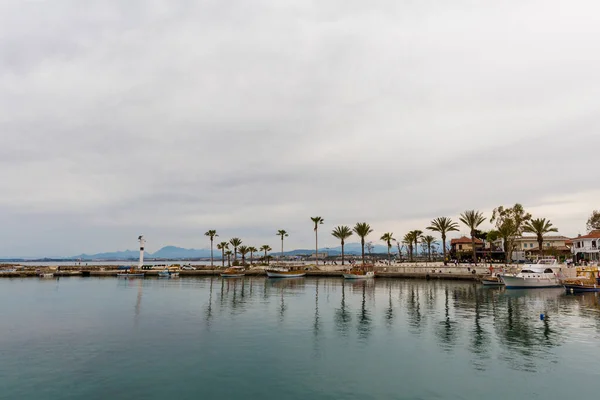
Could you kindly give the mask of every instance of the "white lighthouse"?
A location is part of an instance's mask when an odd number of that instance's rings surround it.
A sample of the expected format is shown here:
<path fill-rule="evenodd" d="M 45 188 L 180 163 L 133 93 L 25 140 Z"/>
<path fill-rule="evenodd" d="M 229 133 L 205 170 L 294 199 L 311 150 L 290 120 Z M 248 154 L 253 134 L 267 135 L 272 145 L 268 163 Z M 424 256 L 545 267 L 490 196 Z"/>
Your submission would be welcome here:
<path fill-rule="evenodd" d="M 143 266 L 144 256 L 144 248 L 145 240 L 143 237 L 143 235 L 140 235 L 138 239 L 140 243 L 140 252 L 138 269 L 140 269 L 141 270 Z"/>

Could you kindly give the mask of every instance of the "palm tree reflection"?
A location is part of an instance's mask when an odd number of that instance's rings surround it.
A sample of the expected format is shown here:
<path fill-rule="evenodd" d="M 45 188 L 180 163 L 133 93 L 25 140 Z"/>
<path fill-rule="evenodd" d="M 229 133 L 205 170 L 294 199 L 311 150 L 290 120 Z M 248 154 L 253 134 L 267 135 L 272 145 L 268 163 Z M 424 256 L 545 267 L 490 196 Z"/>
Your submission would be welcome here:
<path fill-rule="evenodd" d="M 361 309 L 359 315 L 358 328 L 358 332 L 359 338 L 363 339 L 367 339 L 370 333 L 371 329 L 371 319 L 370 312 L 366 308 L 366 290 L 367 282 L 363 280 L 362 285 L 362 296 Z"/>
<path fill-rule="evenodd" d="M 335 312 L 335 321 L 338 332 L 343 336 L 346 336 L 348 333 L 349 327 L 351 320 L 351 316 L 347 309 L 345 298 L 345 280 L 343 280 L 341 285 L 342 289 L 341 303 L 340 307 Z"/>

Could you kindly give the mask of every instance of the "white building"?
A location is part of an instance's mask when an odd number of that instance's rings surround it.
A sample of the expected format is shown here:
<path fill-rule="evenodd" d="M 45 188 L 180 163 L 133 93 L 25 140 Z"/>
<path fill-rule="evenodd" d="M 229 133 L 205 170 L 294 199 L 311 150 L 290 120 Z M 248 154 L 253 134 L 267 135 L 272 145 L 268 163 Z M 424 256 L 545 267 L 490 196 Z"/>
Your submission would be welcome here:
<path fill-rule="evenodd" d="M 573 243 L 572 250 L 574 258 L 574 261 L 579 261 L 583 260 L 590 261 L 600 261 L 600 250 L 599 252 L 600 244 L 600 230 L 592 230 L 589 234 L 577 237 L 572 239 Z"/>

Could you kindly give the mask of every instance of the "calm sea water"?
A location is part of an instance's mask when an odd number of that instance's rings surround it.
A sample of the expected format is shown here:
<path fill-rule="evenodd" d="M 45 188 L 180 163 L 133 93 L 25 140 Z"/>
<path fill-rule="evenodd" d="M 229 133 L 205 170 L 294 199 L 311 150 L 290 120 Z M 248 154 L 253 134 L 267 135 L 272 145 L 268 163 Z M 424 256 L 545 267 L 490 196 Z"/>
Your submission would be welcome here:
<path fill-rule="evenodd" d="M 488 289 L 469 283 L 385 280 L 352 283 L 338 279 L 316 279 L 268 280 L 260 277 L 228 280 L 205 278 L 118 280 L 114 278 L 63 278 L 59 280 L 0 279 L 0 298 L 3 304 L 0 322 L 0 397 L 10 399 L 426 399 L 555 399 L 573 396 L 595 396 L 600 370 L 600 307 L 597 295 L 565 295 L 561 289 L 518 291 Z"/>

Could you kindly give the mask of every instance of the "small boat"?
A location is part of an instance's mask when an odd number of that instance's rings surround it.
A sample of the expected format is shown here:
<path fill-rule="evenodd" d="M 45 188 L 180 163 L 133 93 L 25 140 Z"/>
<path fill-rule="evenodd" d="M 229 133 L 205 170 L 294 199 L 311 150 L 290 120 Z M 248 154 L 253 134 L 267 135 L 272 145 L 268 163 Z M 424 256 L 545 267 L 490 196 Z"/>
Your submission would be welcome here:
<path fill-rule="evenodd" d="M 563 286 L 559 276 L 561 273 L 561 269 L 555 259 L 542 259 L 534 264 L 526 264 L 519 273 L 514 275 L 502 274 L 498 275 L 503 283 L 505 284 L 507 289 L 524 288 L 546 288 L 559 287 Z"/>
<path fill-rule="evenodd" d="M 170 276 L 168 277 L 173 278 L 179 278 L 179 272 L 176 272 L 170 271 Z"/>
<path fill-rule="evenodd" d="M 481 278 L 481 283 L 485 286 L 504 286 L 504 284 L 498 276 L 488 276 L 490 277 L 485 277 Z"/>
<path fill-rule="evenodd" d="M 295 270 L 287 268 L 271 268 L 265 270 L 268 277 L 273 278 L 289 278 L 304 277 L 307 273 L 303 270 Z"/>
<path fill-rule="evenodd" d="M 158 277 L 161 278 L 168 278 L 170 277 L 170 273 L 168 269 L 167 270 L 166 268 L 160 271 L 159 270 Z"/>
<path fill-rule="evenodd" d="M 243 277 L 245 274 L 244 267 L 238 266 L 234 266 L 226 269 L 220 274 L 220 276 L 226 278 L 230 278 Z"/>
<path fill-rule="evenodd" d="M 572 278 L 563 280 L 563 284 L 568 294 L 569 293 L 598 292 L 600 292 L 600 276 L 598 276 L 598 267 L 591 267 L 583 268 L 577 268 L 577 274 L 575 278 Z"/>
<path fill-rule="evenodd" d="M 52 273 L 40 273 L 38 276 L 41 278 L 53 278 L 54 276 L 54 274 Z"/>
<path fill-rule="evenodd" d="M 373 278 L 376 276 L 375 275 L 374 271 L 367 271 L 366 269 L 362 268 L 351 268 L 347 273 L 343 273 L 343 277 L 346 279 L 366 279 Z"/>
<path fill-rule="evenodd" d="M 132 270 L 128 271 L 130 272 L 118 273 L 117 276 L 119 278 L 129 279 L 136 278 L 142 278 L 145 276 L 144 272 Z"/>

